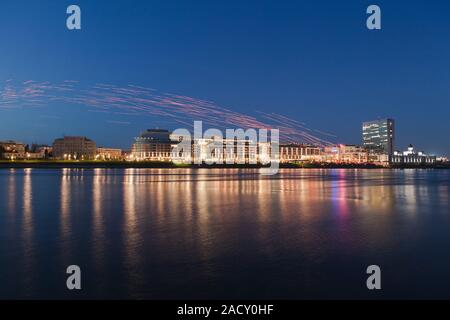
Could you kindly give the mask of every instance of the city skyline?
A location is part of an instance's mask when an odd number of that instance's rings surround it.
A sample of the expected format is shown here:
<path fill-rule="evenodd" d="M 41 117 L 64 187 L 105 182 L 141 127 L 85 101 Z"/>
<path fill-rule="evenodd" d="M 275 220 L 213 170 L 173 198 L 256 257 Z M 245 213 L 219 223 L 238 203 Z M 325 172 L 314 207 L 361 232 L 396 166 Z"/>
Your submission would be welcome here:
<path fill-rule="evenodd" d="M 430 154 L 409 144 L 407 150 L 395 145 L 396 138 L 395 119 L 388 118 L 363 122 L 361 133 L 363 144 L 315 144 L 292 140 L 284 141 L 279 139 L 279 130 L 258 129 L 259 133 L 254 129 L 226 129 L 226 133 L 216 128 L 204 128 L 202 122 L 196 121 L 193 132 L 185 128 L 172 131 L 160 128 L 144 130 L 135 138 L 131 147 L 124 150 L 111 146 L 98 146 L 94 140 L 84 136 L 65 136 L 55 139 L 51 146 L 35 144 L 31 146 L 15 141 L 0 141 L 0 159 L 14 161 L 45 161 L 43 163 L 54 161 L 87 161 L 94 165 L 97 161 L 120 162 L 131 164 L 139 162 L 163 165 L 170 163 L 174 165 L 216 165 L 258 165 L 275 164 L 277 173 L 279 163 L 297 166 L 337 165 L 355 165 L 383 167 L 434 166 L 448 166 L 448 158 L 444 155 Z M 317 143 L 325 142 L 318 138 Z"/>
<path fill-rule="evenodd" d="M 289 144 L 311 146 L 323 149 L 341 145 L 348 146 L 358 146 L 368 150 L 374 149 L 375 151 L 379 148 L 373 148 L 372 143 L 367 144 L 366 135 L 368 134 L 366 126 L 367 124 L 389 122 L 395 122 L 395 120 L 390 118 L 379 119 L 362 122 L 361 139 L 359 143 L 338 142 L 334 143 L 327 141 L 327 145 L 314 144 L 310 142 L 290 140 L 280 140 L 280 143 L 287 145 Z M 88 137 L 82 134 L 62 134 L 61 136 L 55 137 L 48 143 L 36 141 L 31 142 L 21 141 L 17 139 L 0 139 L 0 142 L 11 142 L 22 143 L 28 146 L 52 146 L 57 141 L 67 137 L 85 138 L 89 139 L 92 138 L 96 141 L 95 137 Z M 147 128 L 136 133 L 129 143 L 129 144 L 124 147 L 112 144 L 99 144 L 97 148 L 118 148 L 126 152 L 130 152 L 133 148 L 133 144 L 132 140 L 138 139 L 139 135 L 144 134 L 145 132 L 153 129 Z M 405 150 L 413 145 L 417 146 L 416 144 L 411 142 L 405 145 L 398 145 L 394 142 L 398 139 L 394 134 L 391 138 L 392 142 L 389 142 L 390 151 L 385 153 L 391 156 L 395 152 L 401 152 L 401 150 Z M 426 153 L 439 157 L 447 158 L 449 154 L 438 154 L 430 152 L 426 152 Z M 171 129 L 157 127 L 156 130 L 162 129 L 162 131 L 172 132 Z M 424 152 L 427 149 L 422 146 L 419 146 L 420 152 Z M 227 128 L 234 130 L 239 128 Z M 191 129 L 191 134 L 194 134 Z M 375 133 L 378 134 L 378 129 Z M 226 139 L 224 135 L 223 139 Z"/>

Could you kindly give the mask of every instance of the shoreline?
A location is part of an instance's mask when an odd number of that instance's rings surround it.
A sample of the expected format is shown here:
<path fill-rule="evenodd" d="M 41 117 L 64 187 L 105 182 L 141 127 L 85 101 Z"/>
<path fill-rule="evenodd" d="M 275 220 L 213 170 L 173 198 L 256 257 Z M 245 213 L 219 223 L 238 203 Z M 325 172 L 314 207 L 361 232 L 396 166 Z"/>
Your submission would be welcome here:
<path fill-rule="evenodd" d="M 140 169 L 152 168 L 159 169 L 247 169 L 256 169 L 268 167 L 269 166 L 245 164 L 235 164 L 229 165 L 225 164 L 219 165 L 208 165 L 204 164 L 200 165 L 193 164 L 187 165 L 178 165 L 168 162 L 135 162 L 113 161 L 32 161 L 0 161 L 0 169 L 27 169 L 29 168 L 44 169 L 123 169 L 133 168 Z M 373 164 L 345 164 L 323 163 L 304 163 L 300 164 L 290 163 L 284 163 L 279 166 L 280 169 L 450 169 L 450 164 L 443 164 L 431 166 L 422 165 L 406 166 L 391 166 L 387 167 Z"/>

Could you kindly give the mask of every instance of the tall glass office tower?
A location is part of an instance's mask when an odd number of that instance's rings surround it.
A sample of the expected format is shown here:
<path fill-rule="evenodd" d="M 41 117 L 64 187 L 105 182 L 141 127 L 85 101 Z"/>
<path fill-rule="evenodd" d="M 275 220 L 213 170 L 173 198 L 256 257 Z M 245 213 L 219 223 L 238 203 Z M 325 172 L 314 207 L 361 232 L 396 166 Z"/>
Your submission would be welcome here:
<path fill-rule="evenodd" d="M 389 155 L 393 154 L 395 147 L 395 121 L 392 119 L 382 119 L 378 120 L 365 122 L 364 121 L 362 130 L 363 132 L 363 143 L 366 148 L 373 150 L 377 152 L 381 152 Z"/>

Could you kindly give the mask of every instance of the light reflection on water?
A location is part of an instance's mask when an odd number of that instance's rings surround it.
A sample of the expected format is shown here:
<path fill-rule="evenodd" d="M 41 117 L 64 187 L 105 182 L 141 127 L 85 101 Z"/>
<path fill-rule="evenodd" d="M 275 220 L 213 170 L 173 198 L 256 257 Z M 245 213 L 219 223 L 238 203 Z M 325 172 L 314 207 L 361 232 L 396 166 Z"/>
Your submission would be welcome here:
<path fill-rule="evenodd" d="M 0 282 L 0 298 L 349 298 L 367 298 L 450 297 L 450 256 L 445 248 L 450 245 L 449 202 L 449 170 L 282 170 L 278 176 L 261 176 L 257 170 L 215 169 L 128 169 L 62 170 L 18 169 L 0 171 Z M 386 289 L 376 297 L 365 289 L 365 268 L 370 264 L 378 264 L 385 270 L 383 281 Z M 65 290 L 65 268 L 71 264 L 79 264 L 83 272 L 83 290 L 80 294 Z M 409 279 L 415 279 L 413 291 Z"/>

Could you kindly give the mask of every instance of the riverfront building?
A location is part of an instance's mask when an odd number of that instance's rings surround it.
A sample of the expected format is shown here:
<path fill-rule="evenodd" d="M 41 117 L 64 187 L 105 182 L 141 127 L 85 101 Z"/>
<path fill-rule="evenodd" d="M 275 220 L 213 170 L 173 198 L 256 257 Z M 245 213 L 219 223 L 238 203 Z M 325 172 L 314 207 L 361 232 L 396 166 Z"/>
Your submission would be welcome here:
<path fill-rule="evenodd" d="M 96 155 L 96 146 L 95 142 L 85 137 L 69 136 L 65 136 L 64 138 L 60 138 L 55 140 L 53 144 L 53 156 L 55 159 L 70 160 L 91 160 L 95 159 Z"/>
<path fill-rule="evenodd" d="M 409 145 L 408 150 L 401 152 L 396 150 L 390 158 L 390 162 L 394 165 L 432 165 L 436 163 L 436 156 L 428 155 L 421 151 L 417 152 L 412 145 Z"/>
<path fill-rule="evenodd" d="M 193 151 L 192 156 L 195 163 L 215 163 L 220 164 L 224 163 L 231 164 L 256 164 L 258 161 L 258 144 L 253 141 L 244 139 L 206 138 L 193 140 Z"/>
<path fill-rule="evenodd" d="M 97 152 L 96 159 L 99 160 L 120 160 L 123 158 L 121 149 L 111 148 L 99 147 L 98 149 L 97 147 Z"/>
<path fill-rule="evenodd" d="M 363 139 L 363 143 L 364 147 L 375 152 L 383 153 L 391 156 L 394 152 L 395 146 L 395 122 L 392 118 L 372 121 L 364 122 L 362 128 Z"/>
<path fill-rule="evenodd" d="M 213 164 L 250 164 L 267 161 L 269 157 L 270 145 L 259 143 L 255 143 L 247 139 L 226 139 L 219 137 L 193 139 L 189 136 L 183 136 L 171 134 L 168 130 L 154 129 L 149 129 L 144 132 L 138 137 L 136 137 L 132 149 L 131 157 L 126 159 L 141 161 L 173 161 L 183 163 L 191 163 L 200 164 L 204 163 Z M 187 144 L 182 142 L 188 139 Z"/>
<path fill-rule="evenodd" d="M 190 137 L 176 136 L 172 135 L 173 146 L 172 153 L 172 160 L 181 163 L 191 163 L 200 164 L 204 163 L 213 164 L 255 164 L 259 162 L 265 162 L 269 158 L 270 150 L 270 146 L 266 143 L 257 143 L 248 139 L 238 139 L 237 137 L 230 139 L 219 137 L 192 139 Z M 265 157 L 260 155 L 268 155 Z M 185 142 L 187 138 L 187 143 Z"/>
<path fill-rule="evenodd" d="M 364 148 L 363 146 L 357 145 L 350 145 L 338 144 L 340 145 L 324 147 L 324 151 L 323 162 L 340 163 L 351 163 L 355 164 L 368 163 L 369 161 L 369 153 L 368 149 Z"/>
<path fill-rule="evenodd" d="M 302 162 L 307 161 L 318 162 L 322 160 L 322 152 L 320 148 L 315 146 L 304 144 L 297 144 L 291 143 L 293 144 L 280 144 L 280 162 L 285 163 L 291 163 Z"/>
<path fill-rule="evenodd" d="M 13 141 L 9 140 L 11 141 L 0 141 L 0 158 L 11 160 L 20 159 L 24 159 L 26 156 L 26 151 L 25 144 L 19 142 Z"/>

